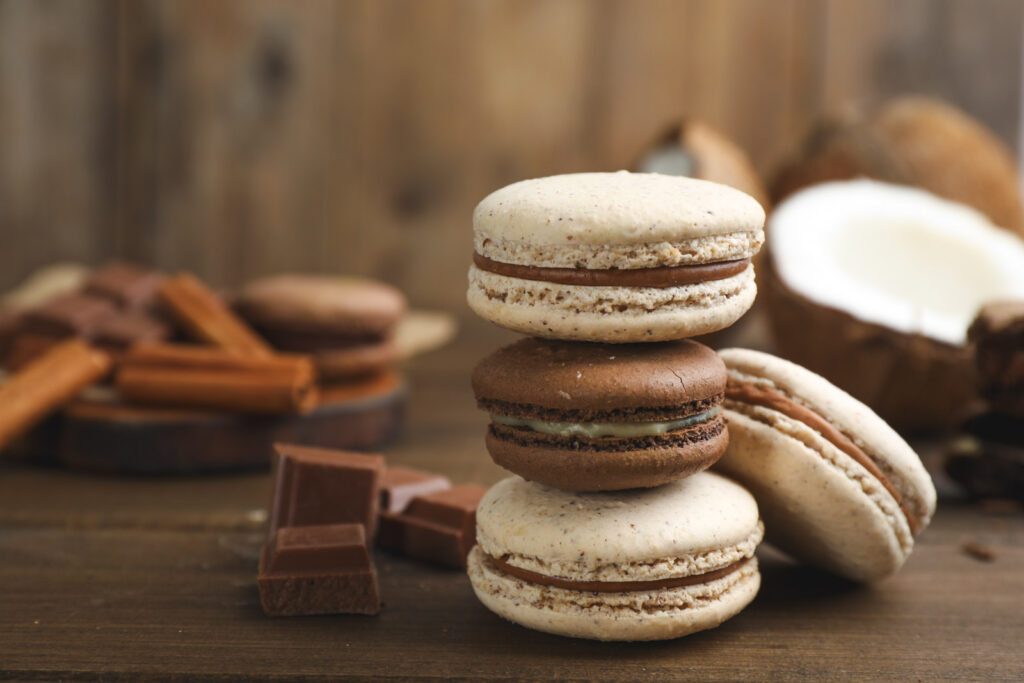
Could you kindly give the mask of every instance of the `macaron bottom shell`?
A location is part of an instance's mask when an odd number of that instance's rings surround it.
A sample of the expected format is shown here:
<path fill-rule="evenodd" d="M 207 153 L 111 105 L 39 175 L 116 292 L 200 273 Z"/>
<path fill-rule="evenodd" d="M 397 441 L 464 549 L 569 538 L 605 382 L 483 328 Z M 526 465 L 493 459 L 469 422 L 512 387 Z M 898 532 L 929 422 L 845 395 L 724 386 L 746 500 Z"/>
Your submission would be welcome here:
<path fill-rule="evenodd" d="M 760 576 L 756 558 L 752 557 L 734 572 L 706 583 L 665 589 L 616 593 L 579 591 L 533 583 L 499 571 L 480 547 L 476 545 L 469 555 L 468 572 L 476 596 L 491 611 L 508 620 L 528 628 L 563 636 L 609 641 L 639 641 L 672 639 L 717 626 L 738 613 L 754 599 L 760 587 Z"/>
<path fill-rule="evenodd" d="M 658 486 L 690 476 L 713 465 L 725 451 L 729 440 L 723 416 L 718 416 L 705 423 L 679 433 L 669 433 L 649 444 L 644 439 L 594 439 L 595 450 L 579 450 L 560 446 L 560 440 L 550 438 L 548 443 L 517 443 L 515 439 L 516 430 L 491 425 L 485 441 L 489 453 L 496 464 L 529 480 L 568 491 L 609 491 Z M 533 433 L 518 431 L 526 436 L 538 436 Z M 565 445 L 574 443 L 566 438 Z"/>
<path fill-rule="evenodd" d="M 753 304 L 756 294 L 753 266 L 732 277 L 696 284 L 662 288 L 566 285 L 504 276 L 482 270 L 474 265 L 470 267 L 467 301 L 471 309 L 483 318 L 506 328 L 529 335 L 567 340 L 620 343 L 676 340 L 718 331 L 736 322 Z"/>
<path fill-rule="evenodd" d="M 891 575 L 900 568 L 912 550 L 913 538 L 906 518 L 896 501 L 875 477 L 859 464 L 808 427 L 764 408 L 745 408 L 743 414 L 727 407 L 725 413 L 729 423 L 730 447 L 716 465 L 716 470 L 734 478 L 748 488 L 757 500 L 767 529 L 768 541 L 795 558 L 854 581 L 869 582 Z"/>

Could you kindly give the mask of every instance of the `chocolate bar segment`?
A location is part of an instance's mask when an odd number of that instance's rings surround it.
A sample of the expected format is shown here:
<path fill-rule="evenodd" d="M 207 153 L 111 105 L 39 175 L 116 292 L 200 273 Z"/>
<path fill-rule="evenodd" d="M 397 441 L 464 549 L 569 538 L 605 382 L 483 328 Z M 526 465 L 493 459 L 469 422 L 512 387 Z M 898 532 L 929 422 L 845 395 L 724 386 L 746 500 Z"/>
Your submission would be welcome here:
<path fill-rule="evenodd" d="M 449 567 L 458 568 L 466 566 L 466 557 L 476 541 L 476 509 L 487 488 L 475 485 L 461 485 L 450 489 L 416 497 L 408 506 L 403 514 L 385 512 L 381 514 L 379 542 L 382 547 L 415 558 L 433 562 Z"/>
<path fill-rule="evenodd" d="M 116 313 L 117 309 L 113 303 L 106 299 L 76 292 L 72 292 L 52 298 L 40 306 L 25 312 L 23 319 L 23 330 L 31 333 L 61 337 L 77 335 L 89 338 L 93 335 L 101 323 Z"/>
<path fill-rule="evenodd" d="M 122 308 L 149 308 L 155 303 L 158 289 L 163 277 L 159 272 L 127 263 L 114 262 L 101 267 L 88 278 L 84 285 L 85 292 L 108 299 Z"/>
<path fill-rule="evenodd" d="M 358 523 L 295 527 L 283 527 L 276 530 L 261 552 L 258 579 L 261 605 L 268 616 L 286 616 L 342 613 L 377 614 L 381 609 L 376 572 L 368 552 L 364 527 Z"/>
<path fill-rule="evenodd" d="M 987 400 L 992 410 L 1007 414 L 1024 416 L 1024 300 L 993 302 L 984 306 L 968 330 L 968 340 L 974 345 L 976 366 L 982 396 Z"/>
<path fill-rule="evenodd" d="M 380 481 L 384 460 L 382 456 L 359 454 L 346 451 L 279 444 L 275 446 L 277 453 L 274 493 L 270 516 L 270 533 L 281 527 L 330 524 L 355 523 L 365 525 L 367 538 L 373 538 L 376 532 L 380 493 Z"/>
<path fill-rule="evenodd" d="M 381 481 L 381 495 L 380 510 L 395 513 L 403 512 L 414 497 L 451 489 L 451 483 L 449 479 L 441 475 L 405 467 L 397 466 L 389 466 L 384 470 Z"/>

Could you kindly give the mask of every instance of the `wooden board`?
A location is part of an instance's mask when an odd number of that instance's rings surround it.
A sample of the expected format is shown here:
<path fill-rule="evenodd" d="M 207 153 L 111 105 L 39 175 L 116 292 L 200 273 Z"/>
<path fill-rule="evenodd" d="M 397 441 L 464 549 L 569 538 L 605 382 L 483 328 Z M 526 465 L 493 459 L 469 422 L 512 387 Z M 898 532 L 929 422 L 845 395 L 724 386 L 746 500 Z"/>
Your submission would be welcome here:
<path fill-rule="evenodd" d="M 0 678 L 36 679 L 77 678 L 112 680 L 276 680 L 357 678 L 485 680 L 559 679 L 564 680 L 1019 680 L 1024 672 L 1024 516 L 992 517 L 971 506 L 947 498 L 902 573 L 873 587 L 859 587 L 792 564 L 766 547 L 760 551 L 764 577 L 761 594 L 747 610 L 718 629 L 662 644 L 601 644 L 545 635 L 502 621 L 479 605 L 464 574 L 376 552 L 385 610 L 377 617 L 339 616 L 273 619 L 261 615 L 255 584 L 256 557 L 263 537 L 271 485 L 268 473 L 198 477 L 108 477 L 8 462 L 0 466 Z M 491 483 L 504 476 L 482 449 L 487 417 L 475 409 L 469 385 L 469 370 L 479 357 L 517 336 L 470 319 L 454 346 L 414 360 L 408 368 L 411 385 L 408 431 L 384 453 L 390 462 L 446 472 L 456 483 Z M 962 551 L 969 540 L 992 549 L 995 561 L 981 562 Z"/>
<path fill-rule="evenodd" d="M 271 443 L 281 442 L 360 450 L 377 450 L 394 439 L 402 425 L 407 386 L 396 373 L 386 373 L 371 380 L 350 386 L 331 387 L 322 393 L 320 403 L 311 413 L 299 415 L 254 416 L 81 401 L 68 407 L 57 427 L 57 459 L 72 469 L 125 474 L 183 474 L 226 471 L 268 467 L 272 457 Z"/>

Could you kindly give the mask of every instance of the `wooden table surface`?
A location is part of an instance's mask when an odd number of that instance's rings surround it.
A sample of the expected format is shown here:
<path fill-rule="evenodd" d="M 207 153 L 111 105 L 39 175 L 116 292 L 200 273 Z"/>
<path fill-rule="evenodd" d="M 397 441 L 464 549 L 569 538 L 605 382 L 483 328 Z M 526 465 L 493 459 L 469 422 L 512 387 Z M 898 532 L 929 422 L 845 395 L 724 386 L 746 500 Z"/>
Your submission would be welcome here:
<path fill-rule="evenodd" d="M 0 463 L 0 678 L 182 679 L 403 678 L 483 679 L 920 680 L 1024 680 L 1024 516 L 987 516 L 978 507 L 946 499 L 902 572 L 872 587 L 855 586 L 795 564 L 762 546 L 763 583 L 760 595 L 746 611 L 717 629 L 667 643 L 607 644 L 561 638 L 527 630 L 493 616 L 475 600 L 466 575 L 378 552 L 376 556 L 385 608 L 378 617 L 336 616 L 271 619 L 262 615 L 254 579 L 270 490 L 267 472 L 196 478 L 124 478 L 87 475 L 27 462 Z M 467 378 L 475 360 L 513 336 L 468 319 L 458 340 L 449 348 L 415 360 L 408 369 L 413 388 L 408 427 L 400 442 L 386 450 L 389 461 L 442 471 L 458 482 L 492 483 L 503 475 L 483 449 L 484 416 L 475 410 Z M 977 560 L 962 549 L 970 541 L 991 549 L 993 561 Z"/>

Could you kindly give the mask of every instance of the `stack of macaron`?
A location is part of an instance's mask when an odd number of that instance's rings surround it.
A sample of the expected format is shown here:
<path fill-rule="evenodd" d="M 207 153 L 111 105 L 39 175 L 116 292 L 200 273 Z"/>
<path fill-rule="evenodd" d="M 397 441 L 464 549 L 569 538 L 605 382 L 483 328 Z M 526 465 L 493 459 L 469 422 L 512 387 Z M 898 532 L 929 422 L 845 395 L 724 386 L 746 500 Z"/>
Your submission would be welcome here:
<path fill-rule="evenodd" d="M 755 295 L 751 258 L 762 244 L 764 212 L 753 198 L 722 185 L 680 177 L 624 173 L 567 175 L 524 181 L 495 191 L 474 212 L 475 253 L 469 275 L 468 304 L 484 319 L 531 336 L 496 351 L 477 365 L 472 380 L 478 406 L 492 416 L 485 443 L 494 461 L 517 475 L 492 486 L 477 510 L 477 544 L 469 557 L 469 575 L 477 596 L 491 611 L 525 626 L 562 635 L 608 640 L 662 640 L 713 627 L 741 611 L 754 598 L 761 581 L 754 552 L 767 528 L 768 540 L 796 559 L 855 581 L 874 581 L 895 573 L 909 557 L 916 536 L 934 515 L 936 496 L 929 474 L 908 444 L 871 410 L 815 373 L 769 354 L 740 348 L 715 352 L 688 338 L 728 327 L 750 307 Z M 712 466 L 733 479 L 703 471 Z"/>
<path fill-rule="evenodd" d="M 469 574 L 476 594 L 491 611 L 525 626 L 561 635 L 608 640 L 646 640 L 672 638 L 716 626 L 741 611 L 756 595 L 761 579 L 754 552 L 764 533 L 756 502 L 742 486 L 705 470 L 724 454 L 729 440 L 723 408 L 727 385 L 727 367 L 714 351 L 688 338 L 731 326 L 752 304 L 756 291 L 751 260 L 763 241 L 764 212 L 755 200 L 739 191 L 714 183 L 673 176 L 619 172 L 566 175 L 523 181 L 495 191 L 479 204 L 473 216 L 475 251 L 469 274 L 468 304 L 480 317 L 528 336 L 482 359 L 472 376 L 478 406 L 492 416 L 485 443 L 494 461 L 516 475 L 493 486 L 479 504 L 477 545 L 469 556 Z"/>

